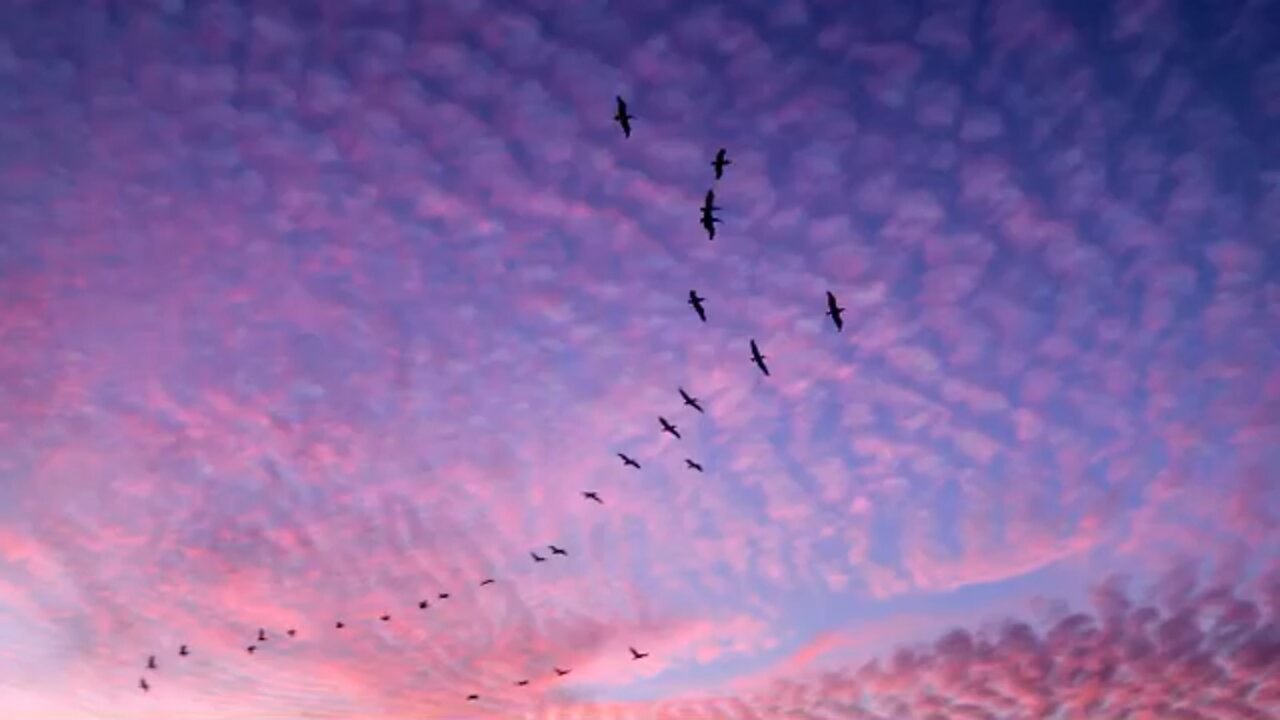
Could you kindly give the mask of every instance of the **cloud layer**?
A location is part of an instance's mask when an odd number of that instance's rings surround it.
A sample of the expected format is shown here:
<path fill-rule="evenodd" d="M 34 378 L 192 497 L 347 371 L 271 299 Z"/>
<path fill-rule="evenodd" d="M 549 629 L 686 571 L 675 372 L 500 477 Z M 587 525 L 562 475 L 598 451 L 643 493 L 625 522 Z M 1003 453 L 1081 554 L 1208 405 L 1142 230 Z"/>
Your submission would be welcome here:
<path fill-rule="evenodd" d="M 665 4 L 382 2 L 7 4 L 0 11 L 0 660 L 0 704 L 27 716 L 258 717 L 397 717 L 430 711 L 477 717 L 1028 717 L 1055 707 L 1082 717 L 1250 717 L 1276 705 L 1275 598 L 1237 587 L 1279 558 L 1280 284 L 1272 239 L 1280 234 L 1280 40 L 1266 3 L 1125 3 L 1084 11 L 1045 1 Z M 1138 577 L 1180 553 L 1202 558 L 1233 579 L 1191 606 L 1100 606 L 1096 618 L 952 633 L 913 655 L 892 648 L 1018 608 L 1031 595 L 1078 601 L 1088 580 L 1119 570 Z M 725 224 L 709 243 L 695 221 L 716 147 L 734 160 L 716 190 Z M 880 664 L 769 687 L 850 642 Z M 637 130 L 628 141 L 609 120 L 614 94 L 629 98 Z M 848 308 L 843 334 L 822 317 L 827 289 Z M 747 359 L 753 337 L 768 355 L 773 377 L 762 379 Z M 552 542 L 571 553 L 535 567 L 526 554 Z M 162 656 L 147 696 L 136 687 L 149 653 Z M 691 287 L 709 299 L 706 325 L 683 302 Z M 703 400 L 705 416 L 680 406 L 677 386 Z M 657 416 L 676 421 L 684 439 L 662 436 Z M 261 627 L 271 637 L 252 658 L 244 650 Z M 705 707 L 679 697 L 706 689 Z"/>

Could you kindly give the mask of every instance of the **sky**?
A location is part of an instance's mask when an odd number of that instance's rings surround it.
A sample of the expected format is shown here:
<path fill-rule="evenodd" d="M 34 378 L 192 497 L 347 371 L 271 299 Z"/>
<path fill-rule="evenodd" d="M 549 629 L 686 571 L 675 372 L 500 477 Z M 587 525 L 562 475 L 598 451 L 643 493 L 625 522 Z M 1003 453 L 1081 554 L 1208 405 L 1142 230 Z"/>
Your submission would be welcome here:
<path fill-rule="evenodd" d="M 1280 3 L 1234 1 L 760 1 L 454 0 L 10 2 L 0 4 L 0 700 L 15 720 L 123 719 L 934 720 L 1263 720 L 1280 708 Z M 713 186 L 723 223 L 709 242 L 695 212 Z M 635 117 L 629 139 L 611 119 L 619 94 Z M 845 309 L 842 332 L 824 314 L 828 290 Z M 709 161 L 724 146 L 732 163 L 716 182 Z M 685 302 L 691 289 L 707 299 L 705 324 Z M 751 364 L 750 340 L 768 357 L 769 378 Z M 679 388 L 698 398 L 706 413 L 682 405 Z"/>

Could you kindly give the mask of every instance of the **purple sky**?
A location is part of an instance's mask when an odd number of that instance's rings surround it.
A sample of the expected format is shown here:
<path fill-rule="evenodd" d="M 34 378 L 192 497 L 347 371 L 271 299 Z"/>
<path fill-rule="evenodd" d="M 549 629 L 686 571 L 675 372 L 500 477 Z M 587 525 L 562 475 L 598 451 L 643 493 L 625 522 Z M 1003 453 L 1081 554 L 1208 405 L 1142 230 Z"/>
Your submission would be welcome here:
<path fill-rule="evenodd" d="M 663 1 L 38 2 L 11 0 L 0 7 L 0 704 L 19 720 L 78 718 L 527 718 L 539 720 L 1011 719 L 1260 720 L 1280 710 L 1280 32 L 1277 2 L 791 1 L 687 4 Z M 717 147 L 734 161 L 716 187 L 723 223 L 710 243 L 696 221 Z M 636 117 L 630 140 L 610 120 L 618 94 Z M 847 310 L 842 334 L 822 315 L 828 289 Z M 536 565 L 527 554 L 554 543 L 570 553 Z M 690 288 L 707 298 L 707 324 L 684 303 Z M 769 358 L 767 379 L 748 360 L 752 337 Z M 704 402 L 705 416 L 680 405 L 679 386 Z M 659 414 L 679 426 L 681 440 L 660 433 Z"/>

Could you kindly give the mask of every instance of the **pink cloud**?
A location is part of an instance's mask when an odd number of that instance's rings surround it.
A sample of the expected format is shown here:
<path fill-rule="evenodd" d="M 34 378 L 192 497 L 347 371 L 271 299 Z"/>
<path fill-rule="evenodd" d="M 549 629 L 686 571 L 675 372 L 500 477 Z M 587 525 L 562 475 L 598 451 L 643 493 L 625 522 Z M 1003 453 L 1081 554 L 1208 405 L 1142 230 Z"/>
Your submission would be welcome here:
<path fill-rule="evenodd" d="M 1259 238 L 1274 237 L 1274 178 L 1232 158 L 1265 157 L 1275 68 L 1254 9 L 1213 11 L 1210 55 L 1244 73 L 1251 93 L 1224 95 L 1194 59 L 1177 3 L 1117 7 L 1089 21 L 1031 1 L 871 12 L 791 3 L 761 16 L 727 6 L 457 2 L 419 13 L 411 3 L 335 6 L 308 15 L 234 3 L 0 10 L 0 639 L 25 673 L 0 703 L 34 715 L 110 706 L 135 716 L 441 712 L 555 717 L 901 717 L 1096 714 L 1107 700 L 1159 718 L 1179 712 L 1245 717 L 1280 694 L 1270 676 L 1270 621 L 1222 598 L 1214 608 L 1239 618 L 1222 633 L 1251 635 L 1215 660 L 1169 648 L 1142 633 L 1100 649 L 1078 625 L 1054 635 L 1072 650 L 1010 630 L 1025 667 L 1004 667 L 977 633 L 775 696 L 666 704 L 671 682 L 748 663 L 819 621 L 796 609 L 811 601 L 832 609 L 818 638 L 842 637 L 845 622 L 908 601 L 940 606 L 967 592 L 1003 592 L 1019 580 L 1054 583 L 1082 568 L 1153 565 L 1171 551 L 1271 557 L 1279 299 Z M 719 146 L 735 163 L 716 187 L 726 209 L 723 234 L 708 242 L 694 215 Z M 134 687 L 141 657 L 184 641 L 199 649 L 183 674 L 161 671 L 149 697 Z M 274 642 L 246 666 L 243 648 L 258 627 L 302 629 L 296 645 Z M 1226 687 L 1191 710 L 1170 702 L 1165 677 L 1193 688 Z M 781 678 L 840 655 L 841 643 L 799 650 Z M 639 117 L 629 141 L 610 122 L 612 95 L 622 94 Z M 745 358 L 753 336 L 770 355 L 775 375 L 764 379 Z M 695 286 L 709 298 L 711 322 L 700 324 L 682 301 Z M 821 315 L 827 289 L 848 308 L 843 333 Z M 526 554 L 554 541 L 573 553 L 543 567 Z M 586 686 L 655 700 L 588 703 Z M 1100 43 L 1116 62 L 1105 83 L 1088 55 Z M 570 683 L 545 676 L 554 662 L 579 664 Z M 861 707 L 863 688 L 891 690 L 882 707 Z M 1114 685 L 1122 662 L 1153 682 Z M 675 388 L 700 396 L 706 416 L 680 406 Z M 664 439 L 656 416 L 674 417 L 684 438 Z M 652 663 L 632 663 L 628 643 L 654 649 Z M 1175 619 L 1169 647 L 1195 645 Z M 624 449 L 646 465 L 630 472 L 615 461 Z M 341 640 L 327 632 L 338 616 L 351 621 Z M 417 611 L 419 597 L 456 596 Z M 581 490 L 599 490 L 605 505 L 585 501 Z"/>

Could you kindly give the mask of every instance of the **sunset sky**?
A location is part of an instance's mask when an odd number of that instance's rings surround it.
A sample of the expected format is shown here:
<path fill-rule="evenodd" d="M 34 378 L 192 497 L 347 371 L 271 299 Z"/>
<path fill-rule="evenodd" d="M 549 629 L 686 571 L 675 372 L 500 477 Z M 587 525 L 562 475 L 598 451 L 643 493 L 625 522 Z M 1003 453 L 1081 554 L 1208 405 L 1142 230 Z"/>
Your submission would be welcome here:
<path fill-rule="evenodd" d="M 1280 714 L 1280 2 L 1235 1 L 795 0 L 684 3 L 667 0 L 295 0 L 0 1 L 0 707 L 6 720 L 528 719 L 533 720 L 1263 720 Z M 723 222 L 708 242 L 696 210 L 713 185 Z M 635 117 L 629 140 L 611 119 L 618 94 Z M 842 333 L 824 315 L 827 290 L 846 308 Z M 720 146 L 732 162 L 718 183 L 709 164 Z M 685 302 L 691 288 L 707 299 L 705 324 Z M 769 378 L 750 363 L 752 338 L 768 358 Z M 701 400 L 705 415 L 682 405 L 678 387 Z"/>

